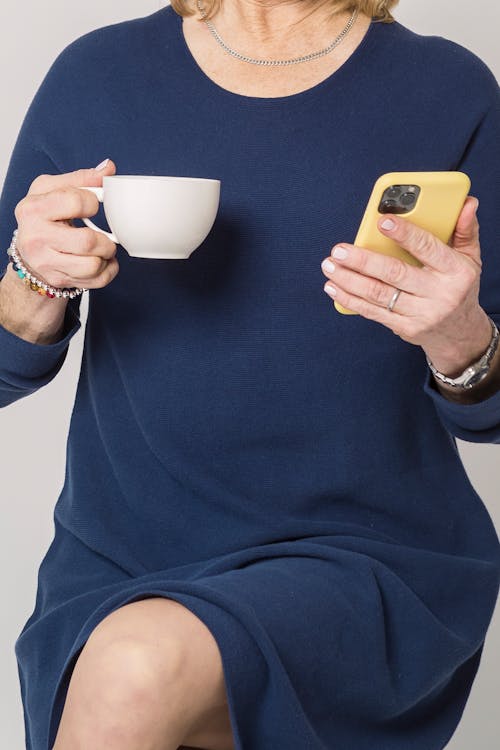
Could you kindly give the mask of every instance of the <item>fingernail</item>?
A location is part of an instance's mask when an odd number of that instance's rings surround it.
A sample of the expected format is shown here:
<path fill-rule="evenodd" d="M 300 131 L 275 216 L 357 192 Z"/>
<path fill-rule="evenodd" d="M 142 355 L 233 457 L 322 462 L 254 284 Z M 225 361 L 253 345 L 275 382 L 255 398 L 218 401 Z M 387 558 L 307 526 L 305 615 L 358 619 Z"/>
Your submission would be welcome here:
<path fill-rule="evenodd" d="M 394 229 L 396 225 L 394 221 L 392 219 L 388 218 L 382 222 L 381 226 L 383 229 L 390 230 Z"/>
<path fill-rule="evenodd" d="M 324 290 L 329 296 L 334 297 L 336 296 L 337 292 L 336 288 L 330 285 L 328 285 L 324 287 Z"/>
<path fill-rule="evenodd" d="M 348 254 L 348 250 L 345 247 L 341 246 L 336 246 L 332 253 L 332 256 L 337 259 L 343 259 L 347 258 Z"/>
<path fill-rule="evenodd" d="M 103 170 L 106 166 L 109 161 L 109 158 L 106 158 L 106 159 L 96 166 L 95 169 L 96 171 Z"/>
<path fill-rule="evenodd" d="M 329 259 L 323 261 L 322 265 L 322 269 L 327 272 L 331 273 L 335 271 L 335 266 Z"/>

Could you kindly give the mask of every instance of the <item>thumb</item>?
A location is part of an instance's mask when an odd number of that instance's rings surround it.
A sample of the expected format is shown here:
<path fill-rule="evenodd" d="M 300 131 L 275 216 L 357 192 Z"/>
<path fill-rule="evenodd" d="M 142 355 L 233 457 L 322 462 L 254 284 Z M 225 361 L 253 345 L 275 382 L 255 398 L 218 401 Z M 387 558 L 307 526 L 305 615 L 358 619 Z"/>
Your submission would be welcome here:
<path fill-rule="evenodd" d="M 454 231 L 449 243 L 455 250 L 467 255 L 476 261 L 480 260 L 479 223 L 477 217 L 477 211 L 479 204 L 479 200 L 472 196 L 468 196 L 459 215 Z"/>

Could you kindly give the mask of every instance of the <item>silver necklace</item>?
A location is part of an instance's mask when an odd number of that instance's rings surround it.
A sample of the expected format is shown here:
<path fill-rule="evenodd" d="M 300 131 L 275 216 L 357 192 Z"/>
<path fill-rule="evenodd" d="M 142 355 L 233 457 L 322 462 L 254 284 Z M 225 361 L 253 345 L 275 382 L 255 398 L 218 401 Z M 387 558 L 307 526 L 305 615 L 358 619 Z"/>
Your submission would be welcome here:
<path fill-rule="evenodd" d="M 208 20 L 204 20 L 207 26 L 216 40 L 224 49 L 224 50 L 238 59 L 246 62 L 258 65 L 288 65 L 316 59 L 327 54 L 335 48 L 349 31 L 357 18 L 359 8 L 355 8 L 348 22 L 343 30 L 329 46 L 317 52 L 308 54 L 303 56 L 287 60 L 271 60 L 251 58 L 241 54 L 229 47 L 222 39 L 216 30 L 213 24 Z M 199 10 L 203 17 L 207 14 L 201 3 L 200 0 L 197 0 L 197 5 Z"/>

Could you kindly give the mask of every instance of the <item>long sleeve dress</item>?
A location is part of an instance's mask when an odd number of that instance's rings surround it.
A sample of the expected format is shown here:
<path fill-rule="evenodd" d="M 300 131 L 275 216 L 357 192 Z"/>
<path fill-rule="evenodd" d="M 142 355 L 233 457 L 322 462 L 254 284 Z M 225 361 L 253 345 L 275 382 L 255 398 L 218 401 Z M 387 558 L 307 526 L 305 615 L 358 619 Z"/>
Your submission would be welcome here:
<path fill-rule="evenodd" d="M 325 80 L 300 93 L 272 98 L 238 95 L 216 84 L 199 68 L 183 37 L 181 19 L 169 6 L 149 15 L 102 27 L 77 38 L 57 55 L 29 106 L 12 153 L 0 201 L 0 245 L 7 249 L 17 222 L 13 211 L 37 175 L 69 172 L 112 157 L 120 174 L 180 175 L 221 179 L 221 202 L 213 230 L 188 260 L 134 259 L 118 244 L 119 273 L 108 286 L 90 291 L 82 364 L 69 429 L 65 481 L 54 508 L 54 536 L 39 567 L 36 603 L 15 644 L 29 750 L 51 750 L 73 666 L 90 632 L 105 615 L 128 602 L 160 595 L 183 603 L 213 631 L 222 655 L 236 750 L 441 750 L 456 729 L 475 678 L 499 589 L 500 545 L 492 520 L 465 472 L 454 438 L 479 443 L 500 443 L 500 392 L 477 404 L 449 402 L 435 387 L 423 350 L 364 317 L 339 315 L 325 291 L 321 262 L 337 241 L 353 241 L 375 179 L 387 171 L 460 170 L 471 176 L 471 194 L 479 198 L 483 269 L 479 302 L 500 326 L 500 92 L 494 74 L 473 52 L 443 37 L 418 34 L 399 23 L 373 22 L 349 59 Z M 78 297 L 68 302 L 62 339 L 49 345 L 33 344 L 0 327 L 0 402 L 3 407 L 40 389 L 59 373 L 72 337 L 81 327 Z M 107 227 L 101 206 L 95 222 Z"/>

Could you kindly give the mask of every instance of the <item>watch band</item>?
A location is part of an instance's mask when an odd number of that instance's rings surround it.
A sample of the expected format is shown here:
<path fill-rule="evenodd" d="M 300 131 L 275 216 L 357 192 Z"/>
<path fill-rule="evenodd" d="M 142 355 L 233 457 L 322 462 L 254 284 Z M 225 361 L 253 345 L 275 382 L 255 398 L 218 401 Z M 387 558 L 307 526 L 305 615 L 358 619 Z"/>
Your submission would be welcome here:
<path fill-rule="evenodd" d="M 499 331 L 494 321 L 488 315 L 492 328 L 492 338 L 488 347 L 484 355 L 477 361 L 467 367 L 462 374 L 455 378 L 451 378 L 438 371 L 433 365 L 427 356 L 427 363 L 435 377 L 447 384 L 459 388 L 471 388 L 482 380 L 488 373 L 491 361 L 495 353 L 498 346 L 500 335 Z"/>

